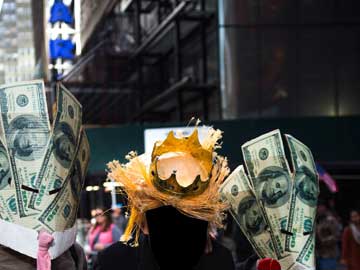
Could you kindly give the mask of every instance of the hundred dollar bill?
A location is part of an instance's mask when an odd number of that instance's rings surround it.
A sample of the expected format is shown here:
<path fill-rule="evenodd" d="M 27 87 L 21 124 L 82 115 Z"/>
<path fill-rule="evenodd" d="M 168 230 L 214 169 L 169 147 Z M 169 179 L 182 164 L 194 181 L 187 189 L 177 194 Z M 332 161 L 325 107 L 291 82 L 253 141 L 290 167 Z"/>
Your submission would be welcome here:
<path fill-rule="evenodd" d="M 85 179 L 85 175 L 87 171 L 91 153 L 90 152 L 90 147 L 87 136 L 85 130 L 82 130 L 81 136 L 81 140 L 79 149 L 76 160 L 74 165 L 75 169 L 71 179 L 70 183 L 68 183 L 68 190 L 71 190 L 71 193 L 75 202 L 78 207 L 80 206 L 79 199 L 80 201 L 81 191 L 84 185 Z M 75 224 L 76 220 L 78 209 L 75 209 L 71 214 L 67 224 L 65 228 L 70 228 Z"/>
<path fill-rule="evenodd" d="M 11 183 L 12 181 L 11 168 L 7 149 L 1 138 L 0 139 L 0 190 L 10 189 L 12 188 Z"/>
<path fill-rule="evenodd" d="M 279 259 L 287 256 L 289 254 L 284 250 L 285 242 L 285 235 L 281 231 L 287 229 L 287 225 L 292 184 L 289 167 L 286 159 L 280 132 L 279 130 L 275 130 L 252 140 L 246 143 L 241 147 L 244 155 L 244 159 L 257 199 L 260 203 L 266 220 L 270 227 L 270 231 L 273 241 L 275 251 Z"/>
<path fill-rule="evenodd" d="M 16 201 L 19 217 L 25 217 L 30 211 L 26 208 L 31 192 L 28 190 L 36 190 L 35 180 L 38 172 L 40 169 L 44 155 L 49 139 L 50 130 L 44 85 L 42 81 L 31 81 L 6 85 L 0 87 L 0 95 L 1 123 L 9 155 L 10 163 L 16 195 Z"/>
<path fill-rule="evenodd" d="M 57 112 L 51 137 L 42 165 L 35 183 L 40 192 L 37 194 L 35 193 L 30 197 L 29 208 L 34 209 L 43 209 L 44 206 L 48 204 L 43 198 L 53 199 L 44 195 L 54 194 L 63 184 L 68 174 L 75 155 L 76 148 L 79 141 L 80 133 L 80 129 L 82 122 L 82 109 L 81 105 L 72 94 L 61 85 L 59 85 L 57 95 Z"/>
<path fill-rule="evenodd" d="M 13 190 L 1 190 L 0 193 L 0 219 L 13 223 L 17 219 L 18 215 L 18 209 L 16 200 L 16 196 Z"/>
<path fill-rule="evenodd" d="M 268 257 L 273 258 L 277 258 L 273 248 L 269 231 L 267 230 L 267 226 L 261 210 L 249 185 L 249 181 L 245 173 L 243 166 L 239 166 L 234 170 L 220 188 L 222 198 L 231 205 L 230 212 L 233 217 L 251 244 L 258 255 L 262 258 Z"/>
<path fill-rule="evenodd" d="M 25 217 L 21 218 L 19 218 L 14 222 L 18 225 L 25 226 L 23 227 L 34 229 L 32 230 L 37 230 L 41 228 L 42 226 L 38 220 L 37 218 L 38 216 L 37 212 L 36 214 L 29 215 Z"/>
<path fill-rule="evenodd" d="M 12 180 L 11 169 L 10 163 L 7 150 L 1 138 L 0 139 L 0 218 L 6 221 L 13 222 L 17 217 L 17 205 L 15 193 L 15 187 Z"/>
<path fill-rule="evenodd" d="M 315 232 L 313 232 L 308 238 L 304 246 L 298 255 L 295 262 L 290 269 L 291 270 L 315 270 Z"/>
<path fill-rule="evenodd" d="M 72 227 L 75 221 L 77 208 L 76 207 L 78 200 L 79 200 L 81 188 L 83 184 L 86 170 L 90 154 L 90 148 L 86 136 L 82 135 L 80 145 L 77 151 L 76 160 L 71 166 L 71 170 L 62 188 L 50 204 L 41 214 L 38 219 L 46 228 L 52 232 L 56 231 L 60 231 L 66 228 Z M 81 134 L 85 134 L 83 131 Z"/>
<path fill-rule="evenodd" d="M 2 123 L 0 125 L 0 138 L 4 145 L 6 145 L 5 143 L 6 141 L 5 134 L 4 132 Z M 2 120 L 0 116 L 0 122 L 2 122 Z M 0 111 L 1 113 L 1 108 Z"/>
<path fill-rule="evenodd" d="M 313 230 L 314 226 L 319 190 L 318 177 L 313 157 L 309 148 L 299 141 L 290 135 L 285 135 L 289 145 L 294 171 L 294 183 L 290 207 L 288 226 L 288 231 L 292 233 L 292 235 L 287 235 L 285 245 L 286 250 L 292 252 L 300 252 L 307 239 Z"/>

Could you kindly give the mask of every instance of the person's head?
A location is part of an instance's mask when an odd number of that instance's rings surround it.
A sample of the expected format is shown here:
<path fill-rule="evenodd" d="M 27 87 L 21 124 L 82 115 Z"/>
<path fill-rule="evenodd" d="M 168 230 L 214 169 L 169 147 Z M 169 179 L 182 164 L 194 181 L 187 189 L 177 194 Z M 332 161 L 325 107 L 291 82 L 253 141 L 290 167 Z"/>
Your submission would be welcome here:
<path fill-rule="evenodd" d="M 117 218 L 121 216 L 122 212 L 121 205 L 116 205 L 116 206 L 112 208 L 112 216 L 113 218 Z"/>
<path fill-rule="evenodd" d="M 151 249 L 155 258 L 161 269 L 192 269 L 198 262 L 201 256 L 205 252 L 205 248 L 208 235 L 208 222 L 187 216 L 180 212 L 176 208 L 169 206 L 163 206 L 146 212 L 146 217 Z"/>
<path fill-rule="evenodd" d="M 100 207 L 96 209 L 95 219 L 96 217 L 96 226 L 101 226 L 103 231 L 107 231 L 110 226 L 112 222 L 111 213 L 111 212 L 102 207 Z"/>
<path fill-rule="evenodd" d="M 109 173 L 107 178 L 119 182 L 127 196 L 127 207 L 130 211 L 130 216 L 125 230 L 121 238 L 122 242 L 134 241 L 134 245 L 138 244 L 141 228 L 145 222 L 147 210 L 158 208 L 166 205 L 174 207 L 187 216 L 208 222 L 212 228 L 222 228 L 227 204 L 221 200 L 220 187 L 229 172 L 226 158 L 215 153 L 222 135 L 222 131 L 211 128 L 204 132 L 202 142 L 200 142 L 197 127 L 190 136 L 179 133 L 169 132 L 166 138 L 155 143 L 152 151 L 138 156 L 133 150 L 125 158 L 129 161 L 125 164 L 116 161 L 108 162 Z M 189 163 L 185 157 L 189 157 L 193 162 Z"/>
<path fill-rule="evenodd" d="M 318 204 L 317 209 L 317 216 L 320 217 L 326 215 L 328 212 L 328 208 L 325 202 L 324 201 L 320 201 Z"/>
<path fill-rule="evenodd" d="M 316 216 L 317 222 L 322 222 L 328 218 L 330 214 L 328 207 L 328 206 L 325 200 L 321 199 L 320 199 L 317 205 L 317 211 Z"/>
<path fill-rule="evenodd" d="M 360 225 L 360 214 L 359 210 L 354 210 L 356 209 L 350 211 L 350 222 L 356 225 Z"/>

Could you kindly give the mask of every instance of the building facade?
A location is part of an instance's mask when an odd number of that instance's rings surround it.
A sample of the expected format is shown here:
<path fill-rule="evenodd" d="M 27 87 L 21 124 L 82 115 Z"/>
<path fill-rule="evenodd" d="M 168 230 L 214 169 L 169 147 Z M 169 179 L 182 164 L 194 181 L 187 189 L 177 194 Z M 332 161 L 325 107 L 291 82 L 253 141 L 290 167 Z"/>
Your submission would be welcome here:
<path fill-rule="evenodd" d="M 32 18 L 31 0 L 5 0 L 2 7 L 0 18 L 0 33 L 1 37 L 0 42 L 0 83 L 9 83 L 24 80 L 29 80 L 34 77 L 35 63 L 35 55 Z"/>

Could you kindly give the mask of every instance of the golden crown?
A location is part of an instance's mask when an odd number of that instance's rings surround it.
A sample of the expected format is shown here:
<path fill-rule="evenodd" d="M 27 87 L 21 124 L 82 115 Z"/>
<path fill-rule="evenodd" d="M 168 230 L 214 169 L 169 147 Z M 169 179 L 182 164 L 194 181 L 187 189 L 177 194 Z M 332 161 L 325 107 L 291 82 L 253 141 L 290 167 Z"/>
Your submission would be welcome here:
<path fill-rule="evenodd" d="M 189 137 L 184 137 L 176 138 L 172 130 L 164 141 L 155 143 L 151 158 L 151 167 L 150 165 L 152 183 L 160 190 L 170 194 L 182 197 L 201 194 L 208 186 L 213 164 L 212 160 L 213 146 L 208 149 L 203 147 L 199 141 L 197 128 Z"/>

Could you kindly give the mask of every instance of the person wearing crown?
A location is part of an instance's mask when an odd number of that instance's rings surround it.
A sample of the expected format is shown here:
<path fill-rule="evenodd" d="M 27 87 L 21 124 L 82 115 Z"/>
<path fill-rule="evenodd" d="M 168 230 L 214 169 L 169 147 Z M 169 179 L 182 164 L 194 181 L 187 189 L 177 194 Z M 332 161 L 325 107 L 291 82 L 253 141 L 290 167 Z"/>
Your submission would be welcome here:
<path fill-rule="evenodd" d="M 218 228 L 222 227 L 227 207 L 225 203 L 220 200 L 219 188 L 229 172 L 226 158 L 219 156 L 215 151 L 219 146 L 218 142 L 222 136 L 220 130 L 211 129 L 201 144 L 198 138 L 198 131 L 196 127 L 194 132 L 188 137 L 170 132 L 164 141 L 155 143 L 151 156 L 144 154 L 139 156 L 133 152 L 128 155 L 129 163 L 121 164 L 117 161 L 113 161 L 108 164 L 109 171 L 108 178 L 119 182 L 127 196 L 130 213 L 129 222 L 120 242 L 116 243 L 99 253 L 98 260 L 95 265 L 96 270 L 126 269 L 159 270 L 177 269 L 188 270 L 216 269 L 229 270 L 235 269 L 233 259 L 230 252 L 211 237 L 212 233 Z M 240 269 L 251 269 L 255 267 L 257 258 L 252 256 Z"/>

